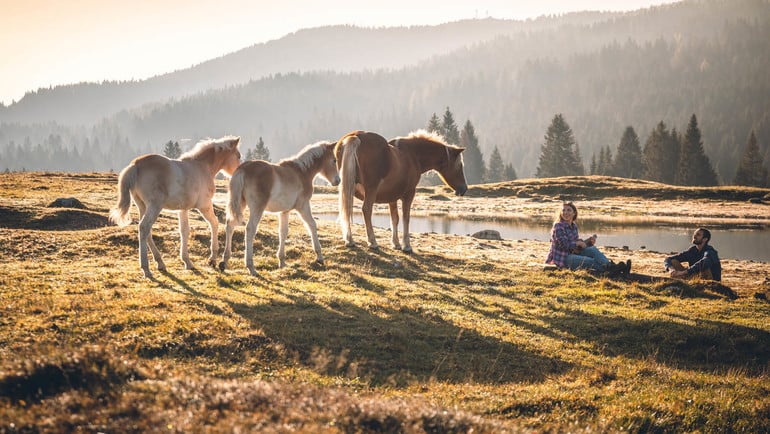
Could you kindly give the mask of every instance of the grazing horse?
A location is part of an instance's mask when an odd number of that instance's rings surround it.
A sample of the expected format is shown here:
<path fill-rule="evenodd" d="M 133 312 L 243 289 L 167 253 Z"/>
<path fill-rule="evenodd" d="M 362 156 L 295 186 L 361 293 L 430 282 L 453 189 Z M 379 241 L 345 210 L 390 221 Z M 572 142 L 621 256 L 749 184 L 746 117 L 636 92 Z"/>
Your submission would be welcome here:
<path fill-rule="evenodd" d="M 245 264 L 252 276 L 257 276 L 253 263 L 253 243 L 263 212 L 279 213 L 279 248 L 277 254 L 280 268 L 285 266 L 285 240 L 288 234 L 288 216 L 290 211 L 297 210 L 311 238 L 313 247 L 317 256 L 316 263 L 323 264 L 323 258 L 317 232 L 317 226 L 311 212 L 310 201 L 314 189 L 312 180 L 320 173 L 327 181 L 336 186 L 340 181 L 334 154 L 335 142 L 319 142 L 307 146 L 295 156 L 281 161 L 277 164 L 259 160 L 245 162 L 234 172 L 229 185 L 229 198 L 227 210 L 226 239 L 223 258 L 219 265 L 220 270 L 224 271 L 231 254 L 231 244 L 234 227 L 242 222 L 244 205 L 248 205 L 250 213 L 245 234 Z"/>
<path fill-rule="evenodd" d="M 218 243 L 217 234 L 218 222 L 213 209 L 212 198 L 215 192 L 214 178 L 220 170 L 231 177 L 240 163 L 239 137 L 228 136 L 218 139 L 210 139 L 199 142 L 193 149 L 181 155 L 180 159 L 169 159 L 161 155 L 151 154 L 138 157 L 122 170 L 118 179 L 118 198 L 116 206 L 110 211 L 110 220 L 120 226 L 126 226 L 131 222 L 129 211 L 132 197 L 139 211 L 139 253 L 140 265 L 146 278 L 152 278 L 148 263 L 147 248 L 148 245 L 161 271 L 165 271 L 165 265 L 151 235 L 151 229 L 162 209 L 179 210 L 179 228 L 181 240 L 180 256 L 187 270 L 194 268 L 189 259 L 187 243 L 189 234 L 188 209 L 196 208 L 207 222 L 211 232 L 211 253 L 208 261 L 210 265 L 215 266 L 218 253 Z"/>
<path fill-rule="evenodd" d="M 446 144 L 441 136 L 420 130 L 403 137 L 395 138 L 389 141 L 376 133 L 361 131 L 353 131 L 344 136 L 336 143 L 335 154 L 342 179 L 339 191 L 339 198 L 343 239 L 348 247 L 353 245 L 351 228 L 352 218 L 353 196 L 363 201 L 362 209 L 369 245 L 373 250 L 378 248 L 375 238 L 371 220 L 374 203 L 388 203 L 390 210 L 393 248 L 402 249 L 398 239 L 398 200 L 402 200 L 403 226 L 403 251 L 408 253 L 412 251 L 409 234 L 410 208 L 416 193 L 416 187 L 422 174 L 430 170 L 437 171 L 446 184 L 452 188 L 458 196 L 464 195 L 468 188 L 463 170 L 462 148 Z"/>

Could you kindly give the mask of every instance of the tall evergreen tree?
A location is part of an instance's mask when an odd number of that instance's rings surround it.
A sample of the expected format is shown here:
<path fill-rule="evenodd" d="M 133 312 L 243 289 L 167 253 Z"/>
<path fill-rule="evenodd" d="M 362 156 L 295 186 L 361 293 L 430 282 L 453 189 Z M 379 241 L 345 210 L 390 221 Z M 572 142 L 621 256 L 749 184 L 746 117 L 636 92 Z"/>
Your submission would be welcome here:
<path fill-rule="evenodd" d="M 580 150 L 579 143 L 575 140 L 574 147 L 573 158 L 573 162 L 575 174 L 581 176 L 585 174 L 585 171 L 582 159 L 581 151 Z M 574 135 L 573 138 L 574 141 Z"/>
<path fill-rule="evenodd" d="M 485 174 L 486 170 L 483 155 L 480 150 L 478 144 L 478 139 L 475 134 L 475 129 L 470 120 L 467 120 L 459 136 L 459 145 L 467 149 L 463 153 L 464 168 L 467 184 L 480 184 L 485 178 Z"/>
<path fill-rule="evenodd" d="M 459 142 L 459 131 L 454 119 L 453 115 L 448 106 L 443 117 L 442 128 L 444 137 L 447 143 L 457 145 Z"/>
<path fill-rule="evenodd" d="M 596 164 L 595 165 L 595 170 L 593 167 L 590 174 L 599 175 L 612 175 L 612 152 L 608 145 L 600 148 L 599 157 L 597 162 L 592 161 L 592 165 Z"/>
<path fill-rule="evenodd" d="M 596 175 L 598 172 L 598 166 L 597 159 L 595 151 L 592 155 L 592 156 L 589 168 L 589 174 L 592 175 Z"/>
<path fill-rule="evenodd" d="M 430 132 L 439 134 L 443 136 L 444 134 L 442 130 L 442 126 L 440 121 L 436 113 L 434 112 L 429 120 L 426 130 Z"/>
<path fill-rule="evenodd" d="M 627 126 L 622 136 L 619 144 L 617 148 L 613 165 L 613 175 L 622 177 L 635 179 L 641 177 L 644 169 L 642 157 L 642 153 L 638 136 L 632 126 Z"/>
<path fill-rule="evenodd" d="M 428 122 L 427 129 L 428 132 L 439 134 L 443 137 L 445 136 L 445 129 L 436 113 L 434 112 Z M 429 171 L 421 176 L 419 183 L 419 185 L 426 186 L 434 186 L 442 184 L 442 180 L 435 171 Z M 470 182 L 466 177 L 466 181 Z"/>
<path fill-rule="evenodd" d="M 497 146 L 495 146 L 491 155 L 490 155 L 486 179 L 486 181 L 492 183 L 496 182 L 500 182 L 504 180 L 504 173 L 505 167 L 501 155 Z"/>
<path fill-rule="evenodd" d="M 695 114 L 693 114 L 688 124 L 688 128 L 681 142 L 681 146 L 680 155 L 676 180 L 677 184 L 691 186 L 713 186 L 718 184 L 717 176 L 704 150 L 700 132 Z"/>
<path fill-rule="evenodd" d="M 262 160 L 270 162 L 270 154 L 269 150 L 266 146 L 261 136 L 260 136 L 257 144 L 255 148 L 248 150 L 246 156 L 246 160 Z"/>
<path fill-rule="evenodd" d="M 646 142 L 643 153 L 644 169 L 643 179 L 669 184 L 673 184 L 676 179 L 676 172 L 678 164 L 680 146 L 676 138 L 677 134 L 673 134 L 668 129 L 664 122 L 660 121 L 656 127 L 651 133 Z"/>
<path fill-rule="evenodd" d="M 178 159 L 182 154 L 180 146 L 178 142 L 172 142 L 170 139 L 165 145 L 163 151 L 164 156 L 171 159 Z"/>
<path fill-rule="evenodd" d="M 511 163 L 509 163 L 505 165 L 504 174 L 504 180 L 506 181 L 510 181 L 515 180 L 518 178 L 515 169 Z"/>
<path fill-rule="evenodd" d="M 578 146 L 571 129 L 564 119 L 563 114 L 556 114 L 547 130 L 541 149 L 541 153 L 536 173 L 536 177 L 554 177 L 572 175 L 582 175 L 584 171 Z"/>
<path fill-rule="evenodd" d="M 736 185 L 740 185 L 760 187 L 768 186 L 770 182 L 770 178 L 768 178 L 768 169 L 764 166 L 762 158 L 754 131 L 752 130 L 745 150 L 737 168 L 733 183 Z"/>

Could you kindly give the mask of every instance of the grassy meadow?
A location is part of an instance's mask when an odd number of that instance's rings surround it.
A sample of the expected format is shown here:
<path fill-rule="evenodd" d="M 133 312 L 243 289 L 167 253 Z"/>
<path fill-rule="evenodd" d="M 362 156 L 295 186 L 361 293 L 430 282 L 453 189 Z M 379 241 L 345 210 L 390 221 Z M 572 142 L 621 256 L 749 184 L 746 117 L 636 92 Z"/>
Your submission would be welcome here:
<path fill-rule="evenodd" d="M 0 432 L 430 432 L 770 432 L 770 263 L 726 259 L 723 283 L 670 281 L 661 271 L 662 253 L 607 248 L 610 257 L 631 257 L 644 279 L 611 279 L 582 272 L 543 271 L 548 243 L 528 240 L 483 240 L 460 235 L 413 234 L 413 255 L 389 248 L 389 231 L 377 229 L 380 251 L 368 250 L 362 226 L 354 228 L 358 247 L 345 248 L 335 222 L 318 221 L 325 266 L 311 265 L 315 257 L 298 216 L 291 216 L 286 269 L 277 269 L 277 224 L 274 216 L 264 218 L 255 241 L 255 266 L 260 276 L 251 278 L 243 264 L 243 226 L 234 233 L 234 256 L 226 273 L 206 266 L 209 234 L 204 222 L 192 211 L 190 255 L 198 270 L 185 270 L 178 257 L 179 239 L 175 215 L 164 212 L 152 232 L 169 269 L 159 273 L 150 255 L 154 279 L 144 279 L 138 264 L 136 223 L 122 229 L 108 223 L 106 216 L 116 197 L 116 174 L 23 173 L 0 176 Z M 612 219 L 651 219 L 662 222 L 693 217 L 692 201 L 715 210 L 708 224 L 770 227 L 770 207 L 769 190 L 732 187 L 686 188 L 612 178 L 587 177 L 528 180 L 474 187 L 461 199 L 441 187 L 420 189 L 414 213 L 550 219 L 563 199 L 576 200 L 583 214 Z M 319 188 L 313 209 L 334 210 L 337 198 L 329 188 Z M 78 198 L 84 209 L 48 207 L 56 198 Z M 217 201 L 225 197 L 225 182 L 218 181 Z"/>

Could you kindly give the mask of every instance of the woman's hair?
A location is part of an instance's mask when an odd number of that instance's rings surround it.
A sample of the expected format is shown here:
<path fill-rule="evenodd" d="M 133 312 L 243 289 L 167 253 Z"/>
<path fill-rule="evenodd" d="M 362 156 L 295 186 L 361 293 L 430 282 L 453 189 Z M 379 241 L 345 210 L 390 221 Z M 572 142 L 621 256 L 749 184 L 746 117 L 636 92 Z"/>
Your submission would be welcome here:
<path fill-rule="evenodd" d="M 574 223 L 577 219 L 578 213 L 577 209 L 573 203 L 571 202 L 565 202 L 562 207 L 567 206 L 571 207 L 574 213 L 573 221 Z M 562 210 L 559 210 L 559 211 L 556 218 L 556 222 L 562 221 Z"/>

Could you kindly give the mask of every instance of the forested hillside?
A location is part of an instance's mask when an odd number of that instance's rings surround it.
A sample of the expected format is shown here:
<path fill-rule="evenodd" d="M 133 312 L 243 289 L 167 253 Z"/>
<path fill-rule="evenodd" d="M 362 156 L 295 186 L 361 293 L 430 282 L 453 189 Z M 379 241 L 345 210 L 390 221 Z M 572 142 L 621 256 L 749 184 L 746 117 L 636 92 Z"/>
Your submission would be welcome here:
<path fill-rule="evenodd" d="M 102 121 L 74 126 L 57 119 L 39 118 L 37 124 L 7 121 L 11 113 L 21 113 L 14 104 L 0 113 L 0 169 L 34 169 L 38 159 L 63 170 L 120 169 L 135 154 L 148 151 L 161 152 L 165 142 L 190 139 L 227 134 L 241 134 L 244 148 L 253 147 L 261 136 L 275 160 L 291 154 L 305 144 L 322 139 L 335 139 L 351 129 L 375 130 L 390 138 L 427 125 L 429 117 L 450 107 L 459 125 L 471 120 L 486 159 L 496 145 L 505 162 L 512 162 L 520 177 L 534 176 L 545 131 L 554 115 L 560 112 L 573 130 L 585 164 L 604 147 L 616 148 L 627 126 L 633 126 L 643 144 L 660 121 L 682 133 L 692 115 L 697 115 L 705 150 L 723 184 L 731 181 L 752 129 L 764 160 L 769 161 L 770 127 L 770 2 L 764 0 L 690 1 L 623 14 L 576 14 L 524 22 L 475 20 L 453 23 L 452 29 L 500 28 L 495 39 L 469 38 L 466 47 L 451 41 L 459 49 L 401 68 L 376 69 L 383 65 L 370 60 L 372 67 L 351 72 L 350 63 L 320 71 L 298 72 L 290 67 L 261 78 L 184 97 L 156 101 L 138 108 L 129 106 L 117 113 L 104 112 Z M 405 42 L 432 37 L 454 33 L 428 27 L 401 31 Z M 68 89 L 87 100 L 83 89 L 114 87 L 115 92 L 149 84 L 130 83 L 74 86 Z M 390 29 L 367 29 L 370 44 L 380 34 L 385 40 Z M 371 52 L 351 50 L 348 60 L 371 59 Z M 229 60 L 236 66 L 250 62 L 245 50 Z M 429 56 L 415 49 L 413 58 L 400 57 L 404 64 Z M 352 33 L 356 28 L 325 28 L 324 32 Z M 277 59 L 298 57 L 288 51 L 269 55 Z M 52 156 L 75 148 L 77 155 L 66 158 Z M 180 81 L 201 73 L 192 71 L 177 74 Z M 343 36 L 337 48 L 344 51 L 350 42 Z M 63 91 L 58 89 L 34 95 L 44 101 L 46 95 Z M 174 88 L 174 74 L 169 74 L 167 88 Z M 229 62 L 225 56 L 208 66 Z M 392 51 L 374 51 L 386 58 Z M 74 166 L 84 155 L 89 162 Z M 300 37 L 303 31 L 286 38 Z"/>

